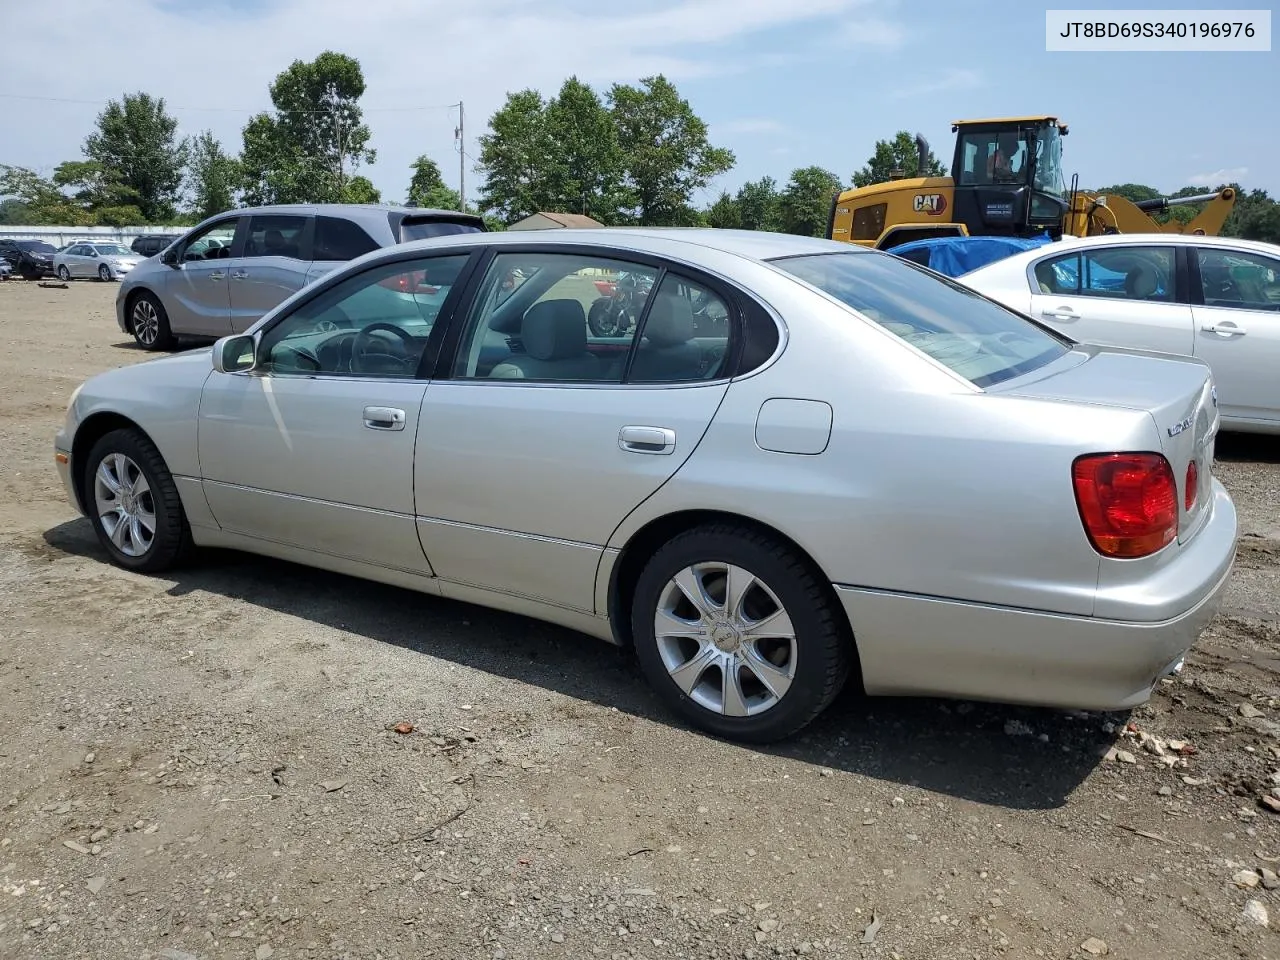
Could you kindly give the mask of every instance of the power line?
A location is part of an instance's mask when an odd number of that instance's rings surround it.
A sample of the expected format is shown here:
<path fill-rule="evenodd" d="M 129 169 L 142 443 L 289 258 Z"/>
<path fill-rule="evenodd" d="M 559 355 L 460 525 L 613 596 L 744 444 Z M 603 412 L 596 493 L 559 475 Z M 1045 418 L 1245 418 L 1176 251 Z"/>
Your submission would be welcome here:
<path fill-rule="evenodd" d="M 114 102 L 110 100 L 96 100 L 0 93 L 0 98 L 41 102 L 51 102 L 104 106 Z M 457 109 L 458 103 L 450 104 L 376 107 L 359 107 L 364 112 L 414 112 L 441 111 Z M 268 112 L 271 108 L 177 106 L 166 103 L 165 108 L 171 111 L 253 113 Z M 333 112 L 332 108 L 312 110 L 274 110 L 280 114 L 329 114 Z"/>

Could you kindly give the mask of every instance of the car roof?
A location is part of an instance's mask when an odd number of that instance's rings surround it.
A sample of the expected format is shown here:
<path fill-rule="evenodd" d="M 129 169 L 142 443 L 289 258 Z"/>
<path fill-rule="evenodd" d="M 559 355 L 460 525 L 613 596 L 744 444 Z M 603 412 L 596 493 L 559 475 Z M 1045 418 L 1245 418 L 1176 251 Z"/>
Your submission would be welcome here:
<path fill-rule="evenodd" d="M 590 245 L 611 247 L 639 252 L 652 251 L 663 246 L 697 246 L 754 260 L 823 253 L 870 253 L 866 248 L 844 242 L 796 235 L 760 231 L 689 227 L 591 227 L 570 229 L 554 228 L 454 235 L 406 242 L 395 249 L 433 249 L 441 246 L 502 244 Z"/>

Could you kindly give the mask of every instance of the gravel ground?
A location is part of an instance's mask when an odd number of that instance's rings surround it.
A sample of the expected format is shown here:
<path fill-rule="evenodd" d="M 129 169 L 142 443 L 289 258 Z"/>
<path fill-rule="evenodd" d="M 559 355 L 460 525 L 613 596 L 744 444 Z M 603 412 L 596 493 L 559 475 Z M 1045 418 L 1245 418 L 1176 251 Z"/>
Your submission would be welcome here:
<path fill-rule="evenodd" d="M 607 645 L 535 622 L 272 561 L 218 553 L 171 577 L 138 577 L 107 564 L 88 527 L 63 500 L 50 447 L 71 389 L 92 372 L 144 359 L 113 324 L 114 285 L 83 281 L 63 290 L 10 281 L 0 285 L 0 625 L 0 958 L 526 958 L 1007 957 L 1280 958 L 1280 819 L 1262 800 L 1280 787 L 1280 442 L 1224 436 L 1217 468 L 1242 512 L 1241 552 L 1224 610 L 1194 651 L 1184 675 L 1130 716 L 1078 714 L 930 700 L 841 701 L 798 741 L 769 751 L 730 746 L 676 726 L 651 697 L 631 661 Z"/>

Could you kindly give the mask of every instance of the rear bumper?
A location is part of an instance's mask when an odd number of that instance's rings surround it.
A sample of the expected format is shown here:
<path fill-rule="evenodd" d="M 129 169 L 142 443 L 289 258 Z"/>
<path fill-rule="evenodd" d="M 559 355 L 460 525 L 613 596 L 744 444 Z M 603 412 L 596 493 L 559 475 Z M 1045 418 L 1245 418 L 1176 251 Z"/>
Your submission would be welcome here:
<path fill-rule="evenodd" d="M 1215 479 L 1214 515 L 1175 562 L 1182 574 L 1181 602 L 1177 614 L 1157 620 L 1141 619 L 1143 611 L 1150 609 L 1144 583 L 1131 587 L 1133 619 L 1073 616 L 835 585 L 856 637 L 866 691 L 872 695 L 938 696 L 1087 710 L 1125 710 L 1145 702 L 1160 679 L 1180 667 L 1181 661 L 1218 610 L 1234 560 L 1237 523 L 1234 505 Z"/>

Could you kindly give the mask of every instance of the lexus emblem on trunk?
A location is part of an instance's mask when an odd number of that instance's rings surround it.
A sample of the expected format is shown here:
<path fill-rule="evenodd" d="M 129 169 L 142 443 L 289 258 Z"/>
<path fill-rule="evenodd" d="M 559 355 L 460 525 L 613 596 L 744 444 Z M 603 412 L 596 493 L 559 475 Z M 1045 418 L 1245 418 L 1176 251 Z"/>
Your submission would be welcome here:
<path fill-rule="evenodd" d="M 1191 427 L 1194 421 L 1194 417 L 1189 416 L 1172 425 L 1168 429 L 1168 433 L 1170 437 L 1176 436 L 1187 429 Z"/>

